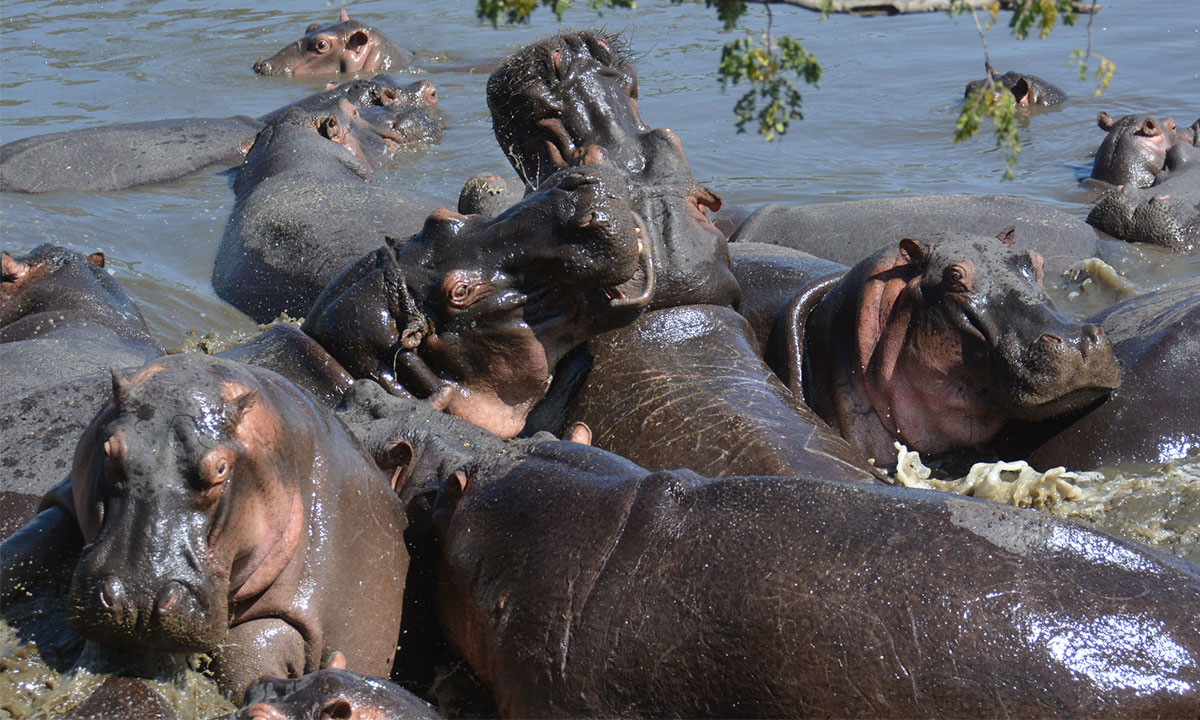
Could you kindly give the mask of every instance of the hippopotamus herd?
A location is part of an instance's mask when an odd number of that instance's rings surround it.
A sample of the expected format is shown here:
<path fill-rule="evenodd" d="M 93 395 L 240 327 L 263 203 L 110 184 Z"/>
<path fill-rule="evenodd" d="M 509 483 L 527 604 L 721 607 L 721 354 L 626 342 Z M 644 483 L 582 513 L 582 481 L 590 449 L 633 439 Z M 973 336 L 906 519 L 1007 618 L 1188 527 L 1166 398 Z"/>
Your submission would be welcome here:
<path fill-rule="evenodd" d="M 27 159 L 80 150 L 70 133 L 27 139 L 0 148 L 4 191 L 122 188 L 157 182 L 241 158 L 211 280 L 219 296 L 258 321 L 297 316 L 219 354 L 164 353 L 133 302 L 103 268 L 106 260 L 46 244 L 26 255 L 0 254 L 0 353 L 7 383 L 0 398 L 1 618 L 60 668 L 135 658 L 200 664 L 237 709 L 226 718 L 436 718 L 429 685 L 439 663 L 466 663 L 501 717 L 1097 716 L 1195 717 L 1200 693 L 1200 565 L 1055 517 L 986 500 L 890 486 L 882 476 L 898 442 L 927 455 L 981 456 L 1020 448 L 1030 458 L 1085 467 L 1179 459 L 1200 442 L 1200 406 L 1192 376 L 1200 360 L 1200 287 L 1194 281 L 1126 300 L 1080 323 L 1056 310 L 1044 281 L 1095 250 L 1122 221 L 1142 240 L 1194 251 L 1197 125 L 1100 115 L 1106 138 L 1092 177 L 1111 186 L 1086 222 L 1030 201 L 951 195 L 733 212 L 691 173 L 681 137 L 642 118 L 631 51 L 617 35 L 585 30 L 548 37 L 510 54 L 489 77 L 486 104 L 518 182 L 484 170 L 466 182 L 457 212 L 375 181 L 375 173 L 403 142 L 436 141 L 440 128 L 422 112 L 437 100 L 429 81 L 402 86 L 385 75 L 352 80 L 257 119 L 175 121 L 172 143 L 208 148 L 167 164 L 170 143 L 103 177 L 102 164 L 40 171 Z M 336 25 L 312 24 L 301 39 L 253 67 L 260 74 L 376 73 L 410 67 L 413 56 L 343 11 Z M 114 675 L 79 706 L 75 716 L 173 716 L 156 692 Z M 1064 96 L 1035 76 L 993 76 L 1029 105 L 1060 103 Z M 82 140 L 152 145 L 139 125 L 88 130 Z"/>

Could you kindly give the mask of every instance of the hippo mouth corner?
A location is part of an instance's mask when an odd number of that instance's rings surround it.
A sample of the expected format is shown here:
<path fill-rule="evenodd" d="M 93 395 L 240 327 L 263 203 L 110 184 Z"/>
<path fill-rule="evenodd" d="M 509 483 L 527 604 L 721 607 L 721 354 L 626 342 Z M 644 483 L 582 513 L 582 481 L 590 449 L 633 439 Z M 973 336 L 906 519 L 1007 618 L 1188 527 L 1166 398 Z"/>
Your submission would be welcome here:
<path fill-rule="evenodd" d="M 610 309 L 616 310 L 625 309 L 641 309 L 650 304 L 655 286 L 655 278 L 653 266 L 652 245 L 643 224 L 639 222 L 637 232 L 638 262 L 633 274 L 628 280 L 617 285 L 605 287 L 603 292 Z"/>

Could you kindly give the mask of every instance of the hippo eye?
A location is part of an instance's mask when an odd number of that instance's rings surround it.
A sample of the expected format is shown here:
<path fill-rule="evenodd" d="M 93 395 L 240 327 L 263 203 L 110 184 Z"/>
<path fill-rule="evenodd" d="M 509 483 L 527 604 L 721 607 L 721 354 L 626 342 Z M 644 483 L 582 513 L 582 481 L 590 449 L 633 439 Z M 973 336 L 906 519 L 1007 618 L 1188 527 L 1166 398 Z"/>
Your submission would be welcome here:
<path fill-rule="evenodd" d="M 328 52 L 330 45 L 329 41 L 323 38 L 321 38 L 314 41 L 313 47 L 317 52 L 321 53 Z"/>
<path fill-rule="evenodd" d="M 966 271 L 957 265 L 952 265 L 944 271 L 943 279 L 948 292 L 969 292 L 970 289 L 967 282 Z"/>

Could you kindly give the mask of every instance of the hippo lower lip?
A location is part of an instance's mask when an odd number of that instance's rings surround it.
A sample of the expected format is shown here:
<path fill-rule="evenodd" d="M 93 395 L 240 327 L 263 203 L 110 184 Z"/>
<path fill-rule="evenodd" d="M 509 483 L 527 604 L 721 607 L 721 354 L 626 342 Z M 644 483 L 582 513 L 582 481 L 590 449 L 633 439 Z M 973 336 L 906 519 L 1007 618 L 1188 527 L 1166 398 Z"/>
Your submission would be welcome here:
<path fill-rule="evenodd" d="M 651 243 L 645 241 L 646 234 L 640 226 L 637 230 L 638 258 L 638 266 L 630 279 L 618 285 L 605 288 L 604 292 L 611 308 L 643 307 L 649 304 L 652 297 L 655 284 Z"/>
<path fill-rule="evenodd" d="M 1107 396 L 1115 388 L 1111 386 L 1095 385 L 1076 389 L 1064 395 L 1038 404 L 1016 409 L 1012 413 L 1014 419 L 1033 421 L 1057 417 L 1084 409 Z"/>

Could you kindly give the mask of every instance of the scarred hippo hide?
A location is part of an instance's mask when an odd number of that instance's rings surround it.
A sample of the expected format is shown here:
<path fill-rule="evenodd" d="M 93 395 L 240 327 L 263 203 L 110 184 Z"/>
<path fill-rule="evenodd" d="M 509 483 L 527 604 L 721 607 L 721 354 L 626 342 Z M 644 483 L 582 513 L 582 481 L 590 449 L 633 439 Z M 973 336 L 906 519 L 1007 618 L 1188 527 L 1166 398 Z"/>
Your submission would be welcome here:
<path fill-rule="evenodd" d="M 634 208 L 647 222 L 653 247 L 657 288 L 650 309 L 696 303 L 736 306 L 741 293 L 730 271 L 724 235 L 704 215 L 721 207 L 720 197 L 694 180 L 678 137 L 668 129 L 651 129 L 643 120 L 637 107 L 637 81 L 628 50 L 618 37 L 602 33 L 583 31 L 557 36 L 529 45 L 512 55 L 489 77 L 487 91 L 496 139 L 517 172 L 532 188 L 561 168 L 580 163 L 605 162 L 628 173 Z"/>
<path fill-rule="evenodd" d="M 407 68 L 413 61 L 413 54 L 399 47 L 376 28 L 349 18 L 347 11 L 342 9 L 338 23 L 326 25 L 314 22 L 308 26 L 303 37 L 280 50 L 268 59 L 261 59 L 253 65 L 255 72 L 262 75 L 305 75 L 362 72 L 383 72 Z"/>
<path fill-rule="evenodd" d="M 1200 279 L 1194 278 L 1120 303 L 1088 319 L 1103 328 L 1122 366 L 1122 383 L 1103 404 L 1076 420 L 1027 457 L 1036 468 L 1063 465 L 1076 468 L 1155 466 L 1200 452 L 1200 384 L 1195 376 L 1200 365 Z"/>
<path fill-rule="evenodd" d="M 649 472 L 618 456 L 574 443 L 550 441 L 483 458 L 446 476 L 435 517 L 443 551 L 438 610 L 449 639 L 494 692 L 503 717 L 915 717 L 920 716 L 1189 717 L 1200 704 L 1200 567 L 1052 517 L 974 499 L 895 487 L 831 482 L 809 476 L 708 479 L 687 471 Z"/>
<path fill-rule="evenodd" d="M 1042 420 L 1066 415 L 1099 400 L 1119 384 L 1119 369 L 1104 332 L 1096 325 L 1073 322 L 1056 312 L 1042 285 L 1043 261 L 1037 253 L 1015 249 L 1012 230 L 995 239 L 962 233 L 932 234 L 919 241 L 910 237 L 860 263 L 824 292 L 803 294 L 798 302 L 812 312 L 793 312 L 789 386 L 859 450 L 883 463 L 896 456 L 893 444 L 897 440 L 927 456 L 990 442 L 1007 420 Z"/>
<path fill-rule="evenodd" d="M 631 208 L 624 175 L 610 167 L 586 166 L 557 173 L 537 191 L 498 217 L 466 216 L 444 209 L 431 214 L 420 233 L 367 254 L 336 278 L 319 296 L 301 329 L 320 343 L 353 377 L 374 379 L 395 394 L 428 398 L 435 406 L 508 438 L 520 432 L 529 409 L 544 396 L 556 364 L 569 350 L 597 334 L 630 323 L 648 305 L 657 284 L 644 222 Z"/>
<path fill-rule="evenodd" d="M 386 111 L 364 115 L 344 100 L 336 109 L 310 113 L 292 109 L 264 128 L 247 156 L 234 185 L 236 202 L 217 251 L 212 280 L 218 295 L 260 322 L 270 322 L 282 312 L 301 318 L 325 286 L 355 259 L 382 245 L 387 236 L 405 237 L 417 231 L 426 215 L 438 207 L 439 201 L 412 195 L 370 182 L 374 169 L 389 154 L 398 136 Z"/>
<path fill-rule="evenodd" d="M 394 655 L 408 557 L 401 538 L 406 524 L 402 506 L 386 476 L 333 415 L 317 401 L 275 373 L 209 356 L 183 354 L 157 359 L 128 378 L 113 375 L 113 401 L 100 412 L 80 439 L 69 481 L 49 496 L 35 521 L 3 543 L 5 598 L 11 600 L 46 580 L 39 574 L 64 562 L 66 540 L 75 537 L 75 563 L 65 603 L 72 626 L 89 642 L 138 653 L 210 653 L 212 671 L 225 694 L 238 697 L 249 682 L 264 672 L 291 677 L 317 670 L 339 651 L 350 669 L 386 676 Z M 372 599 L 370 603 L 347 603 L 347 593 Z"/>

